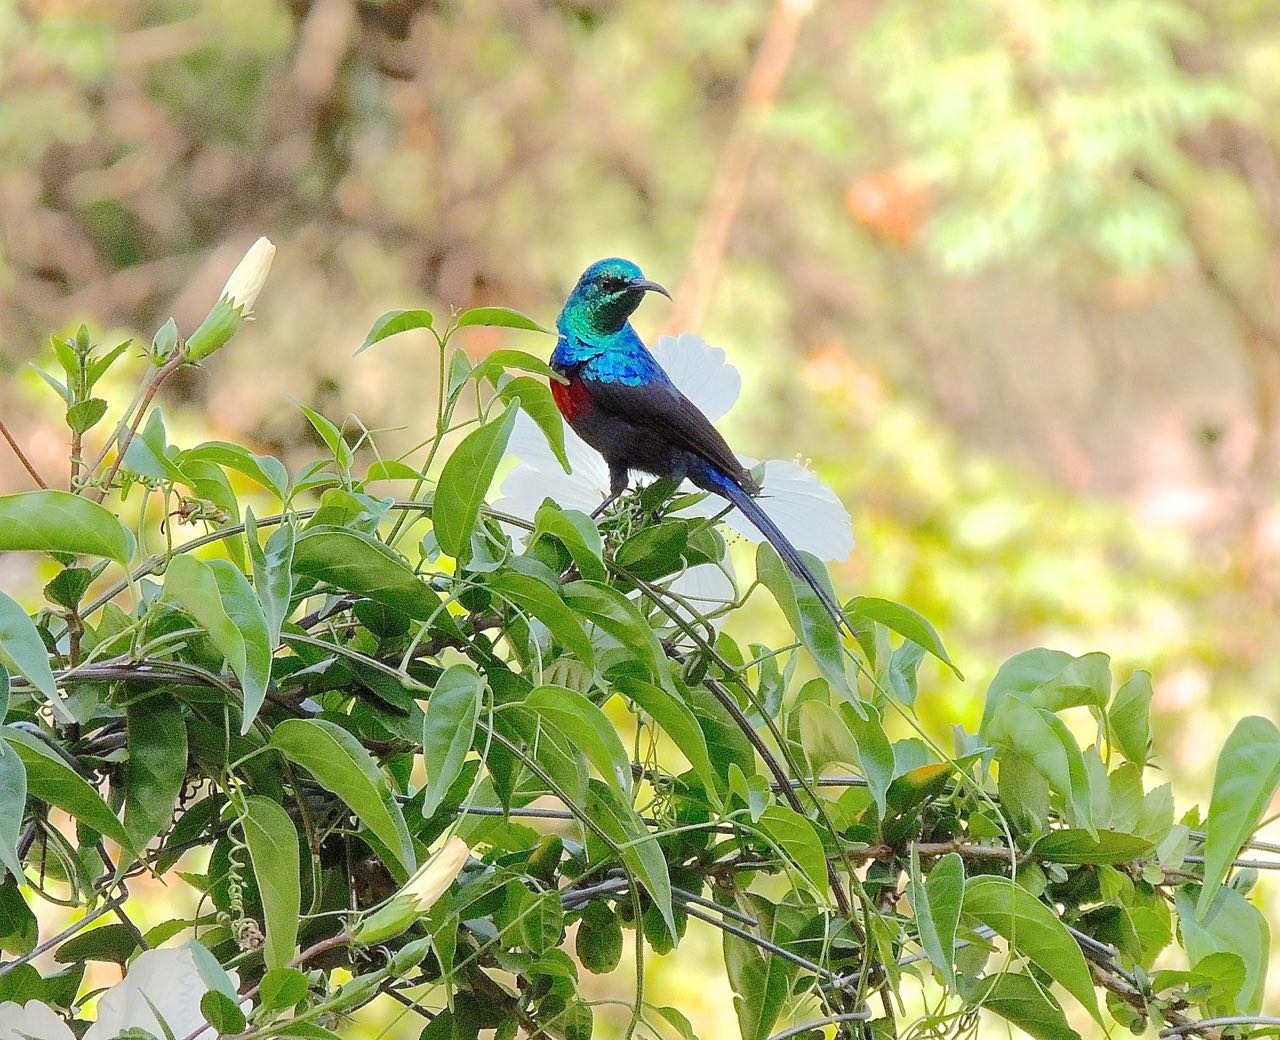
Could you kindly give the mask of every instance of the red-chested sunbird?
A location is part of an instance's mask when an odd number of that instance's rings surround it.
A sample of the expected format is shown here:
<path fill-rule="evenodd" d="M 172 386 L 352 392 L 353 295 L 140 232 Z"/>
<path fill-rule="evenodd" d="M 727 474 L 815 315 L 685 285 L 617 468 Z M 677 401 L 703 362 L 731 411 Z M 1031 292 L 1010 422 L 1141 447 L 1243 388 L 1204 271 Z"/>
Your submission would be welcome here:
<path fill-rule="evenodd" d="M 575 432 L 604 457 L 610 472 L 610 494 L 596 511 L 597 515 L 625 490 L 632 470 L 678 481 L 686 478 L 699 488 L 724 498 L 736 506 L 767 539 L 790 569 L 810 586 L 838 625 L 850 627 L 833 595 L 806 564 L 800 554 L 755 500 L 762 490 L 709 420 L 673 383 L 628 322 L 648 291 L 671 296 L 663 286 L 645 278 L 637 264 L 613 257 L 592 264 L 580 277 L 556 320 L 559 337 L 550 365 L 565 381 L 551 384 L 557 408 Z"/>

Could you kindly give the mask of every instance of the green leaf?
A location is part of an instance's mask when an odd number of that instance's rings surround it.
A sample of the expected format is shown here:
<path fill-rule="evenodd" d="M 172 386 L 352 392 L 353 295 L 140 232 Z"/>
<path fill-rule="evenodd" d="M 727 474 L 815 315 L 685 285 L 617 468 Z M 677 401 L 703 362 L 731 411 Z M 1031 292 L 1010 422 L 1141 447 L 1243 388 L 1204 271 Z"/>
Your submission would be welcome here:
<path fill-rule="evenodd" d="M 550 586 L 529 575 L 511 571 L 504 571 L 491 578 L 489 585 L 500 597 L 543 623 L 558 642 L 569 650 L 589 671 L 595 669 L 595 656 L 593 646 L 578 616 Z"/>
<path fill-rule="evenodd" d="M 688 1018 L 676 1008 L 668 1006 L 663 1006 L 652 1009 L 658 1014 L 676 1030 L 682 1040 L 697 1040 L 696 1035 Z"/>
<path fill-rule="evenodd" d="M 515 369 L 529 372 L 559 382 L 566 382 L 565 378 L 556 372 L 541 358 L 523 351 L 512 349 L 499 349 L 488 354 L 469 372 L 469 376 L 477 381 L 487 378 L 494 382 L 500 373 L 508 369 Z"/>
<path fill-rule="evenodd" d="M 22 880 L 22 868 L 16 852 L 22 828 L 27 795 L 27 777 L 21 758 L 6 742 L 0 739 L 0 863 L 10 871 L 16 880 Z"/>
<path fill-rule="evenodd" d="M 125 470 L 147 478 L 190 484 L 190 479 L 177 461 L 171 457 L 161 410 L 157 408 L 151 412 L 147 422 L 141 431 L 129 440 L 122 465 Z"/>
<path fill-rule="evenodd" d="M 365 484 L 379 481 L 396 480 L 416 480 L 421 478 L 422 474 L 412 467 L 398 460 L 391 459 L 387 460 L 378 460 L 370 464 L 364 479 Z"/>
<path fill-rule="evenodd" d="M 443 552 L 456 559 L 462 559 L 469 550 L 472 531 L 498 465 L 504 455 L 517 413 L 516 406 L 508 406 L 501 417 L 474 430 L 457 446 L 444 465 L 433 500 L 432 517 L 437 540 Z"/>
<path fill-rule="evenodd" d="M 514 400 L 518 401 L 520 406 L 544 434 L 552 451 L 566 474 L 573 472 L 565 448 L 564 421 L 546 383 L 531 376 L 522 376 L 508 380 L 499 390 L 500 399 L 509 403 Z"/>
<path fill-rule="evenodd" d="M 52 603 L 71 609 L 77 608 L 96 576 L 95 571 L 85 567 L 66 567 L 44 586 L 44 592 L 47 599 Z"/>
<path fill-rule="evenodd" d="M 893 778 L 894 762 L 893 750 L 874 710 L 870 705 L 863 704 L 862 709 L 869 717 L 862 720 L 850 704 L 842 704 L 839 711 L 822 700 L 805 700 L 797 709 L 801 744 L 809 758 L 812 769 L 817 773 L 832 762 L 851 766 L 865 777 L 876 803 L 879 816 L 882 820 L 886 813 L 886 795 Z"/>
<path fill-rule="evenodd" d="M 181 710 L 173 701 L 163 695 L 133 702 L 126 706 L 128 763 L 126 768 L 124 826 L 138 848 L 142 849 L 170 823 L 187 774 L 188 743 L 186 726 Z"/>
<path fill-rule="evenodd" d="M 1201 914 L 1207 909 L 1231 868 L 1231 861 L 1236 858 L 1243 843 L 1256 829 L 1280 782 L 1280 731 L 1270 720 L 1257 716 L 1250 716 L 1240 720 L 1228 738 L 1219 755 L 1206 825 L 1204 881 L 1198 904 Z"/>
<path fill-rule="evenodd" d="M 581 616 L 604 631 L 645 661 L 653 677 L 663 686 L 669 685 L 671 676 L 670 664 L 655 633 L 631 601 L 610 586 L 582 580 L 566 584 L 561 591 L 567 604 Z"/>
<path fill-rule="evenodd" d="M 320 784 L 345 802 L 357 817 L 387 847 L 407 876 L 415 867 L 413 848 L 403 816 L 391 795 L 386 779 L 362 745 L 347 731 L 328 721 L 317 719 L 288 719 L 275 726 L 270 742 L 291 760 L 309 772 Z"/>
<path fill-rule="evenodd" d="M 966 882 L 963 906 L 964 912 L 991 928 L 1071 993 L 1096 1021 L 1102 1024 L 1091 974 L 1078 945 L 1052 910 L 1010 879 L 990 875 L 971 878 Z"/>
<path fill-rule="evenodd" d="M 632 786 L 630 757 L 622 744 L 615 727 L 594 703 L 581 694 L 560 686 L 546 685 L 533 690 L 524 700 L 524 707 L 551 721 L 565 733 L 571 735 L 590 763 L 603 778 L 629 798 Z"/>
<path fill-rule="evenodd" d="M 272 648 L 261 607 L 243 574 L 228 561 L 216 560 L 207 563 L 189 555 L 179 555 L 170 561 L 165 576 L 164 597 L 175 603 L 205 629 L 240 683 L 244 701 L 241 732 L 247 732 L 263 701 L 270 678 Z"/>
<path fill-rule="evenodd" d="M 105 508 L 82 497 L 55 490 L 41 490 L 0 497 L 0 551 L 29 550 L 94 555 L 127 564 L 132 553 L 132 538 L 116 517 Z"/>
<path fill-rule="evenodd" d="M 299 407 L 329 449 L 336 463 L 344 473 L 349 473 L 354 463 L 354 453 L 344 439 L 338 427 L 329 419 L 312 409 L 299 403 Z"/>
<path fill-rule="evenodd" d="M 244 517 L 248 547 L 253 570 L 253 587 L 267 623 L 269 646 L 273 649 L 279 645 L 282 625 L 289 612 L 293 584 L 292 569 L 296 535 L 292 519 L 283 523 L 271 534 L 264 549 L 259 542 L 255 518 L 251 508 L 246 508 Z"/>
<path fill-rule="evenodd" d="M 545 334 L 551 334 L 549 330 L 522 313 L 513 309 L 504 307 L 477 307 L 464 312 L 457 318 L 457 327 L 480 326 L 490 326 L 541 332 Z"/>
<path fill-rule="evenodd" d="M 1061 1006 L 1040 983 L 1028 975 L 1010 972 L 1003 972 L 990 978 L 974 998 L 973 1003 L 999 1015 L 1036 1040 L 1080 1040 L 1080 1036 L 1069 1024 Z"/>
<path fill-rule="evenodd" d="M 792 981 L 797 972 L 794 965 L 782 958 L 760 949 L 753 944 L 726 932 L 723 943 L 726 972 L 734 992 L 734 1006 L 742 1040 L 767 1040 L 790 994 Z M 777 943 L 776 915 L 765 912 L 755 915 L 761 919 L 759 931 L 762 937 Z"/>
<path fill-rule="evenodd" d="M 789 807 L 775 804 L 765 809 L 760 818 L 760 826 L 781 848 L 788 858 L 796 864 L 820 896 L 825 897 L 830 891 L 824 849 L 821 841 L 811 822 Z"/>
<path fill-rule="evenodd" d="M 707 742 L 694 714 L 683 701 L 662 688 L 632 676 L 619 676 L 614 684 L 662 728 L 689 762 L 695 774 L 701 781 L 714 802 L 718 803 L 722 781 L 711 761 Z"/>
<path fill-rule="evenodd" d="M 930 622 L 916 611 L 902 604 L 890 600 L 872 597 L 860 596 L 851 601 L 847 608 L 849 613 L 877 622 L 923 648 L 941 661 L 962 681 L 964 677 L 950 659 L 936 631 Z"/>
<path fill-rule="evenodd" d="M 895 762 L 893 747 L 884 731 L 877 708 L 869 704 L 856 705 L 847 702 L 840 705 L 840 713 L 853 735 L 858 751 L 859 759 L 857 765 L 865 778 L 876 803 L 880 818 L 884 818 L 887 812 L 887 792 L 894 778 Z"/>
<path fill-rule="evenodd" d="M 756 553 L 757 576 L 776 600 L 795 635 L 805 646 L 821 673 L 833 686 L 851 700 L 858 697 L 849 680 L 845 665 L 845 654 L 839 631 L 823 603 L 808 585 L 791 571 L 767 542 L 761 542 Z M 826 573 L 824 565 L 814 557 L 801 553 L 820 580 Z"/>
<path fill-rule="evenodd" d="M 1008 697 L 1003 700 L 1000 711 L 989 725 L 987 736 L 996 745 L 1010 750 L 1032 766 L 1064 800 L 1079 823 L 1092 832 L 1092 803 L 1082 754 L 1062 721 L 1050 712 L 1033 706 L 1017 697 Z"/>
<path fill-rule="evenodd" d="M 1153 694 L 1150 673 L 1138 669 L 1117 691 L 1107 715 L 1110 737 L 1127 759 L 1141 766 L 1146 766 L 1152 741 L 1150 719 L 1150 707 Z"/>
<path fill-rule="evenodd" d="M 422 743 L 427 779 L 421 813 L 424 819 L 430 819 L 442 803 L 451 786 L 461 773 L 468 752 L 471 748 L 486 686 L 484 679 L 469 665 L 457 664 L 446 669 L 437 681 L 429 699 L 424 717 Z"/>
<path fill-rule="evenodd" d="M 1262 1009 L 1270 947 L 1270 930 L 1266 919 L 1252 903 L 1234 888 L 1219 887 L 1208 907 L 1198 906 L 1191 885 L 1177 890 L 1175 901 L 1183 946 L 1191 963 L 1195 964 L 1215 953 L 1235 953 L 1245 964 L 1245 981 L 1237 997 L 1236 1010 L 1242 1014 L 1256 1014 Z"/>
<path fill-rule="evenodd" d="M 9 671 L 22 675 L 40 692 L 46 697 L 60 722 L 70 723 L 76 721 L 62 699 L 49 663 L 48 652 L 32 620 L 18 603 L 0 590 L 0 665 Z"/>
<path fill-rule="evenodd" d="M 209 441 L 183 452 L 178 461 L 181 467 L 189 459 L 196 459 L 213 463 L 239 472 L 272 491 L 282 501 L 287 501 L 289 481 L 287 470 L 279 460 L 271 456 L 258 455 L 238 445 L 220 441 Z"/>
<path fill-rule="evenodd" d="M 64 383 L 57 379 L 49 373 L 39 368 L 32 364 L 31 367 L 63 400 L 67 407 L 71 407 L 73 403 L 73 395 Z"/>
<path fill-rule="evenodd" d="M 621 848 L 622 860 L 645 887 L 662 916 L 673 939 L 678 938 L 673 912 L 671 883 L 666 860 L 656 838 L 632 809 L 613 788 L 597 781 L 589 781 L 586 810 L 591 820 Z"/>
<path fill-rule="evenodd" d="M 575 952 L 583 967 L 594 974 L 603 974 L 613 971 L 619 964 L 623 949 L 622 928 L 617 916 L 604 900 L 596 900 L 588 903 L 584 909 L 575 940 Z"/>
<path fill-rule="evenodd" d="M 260 1007 L 268 1011 L 278 1011 L 294 1007 L 306 996 L 309 987 L 307 977 L 301 970 L 291 967 L 280 967 L 267 971 L 260 982 L 258 992 L 258 1002 Z"/>
<path fill-rule="evenodd" d="M 982 721 L 978 732 L 984 734 L 1005 698 L 1015 696 L 1024 700 L 1036 689 L 1062 672 L 1074 659 L 1069 653 L 1041 648 L 1036 648 L 1018 654 L 1010 658 L 1001 665 L 987 690 Z"/>
<path fill-rule="evenodd" d="M 372 536 L 347 528 L 323 526 L 308 529 L 297 539 L 294 552 L 293 569 L 295 573 L 327 582 L 339 589 L 368 597 L 416 620 L 424 621 L 433 620 L 437 626 L 457 629 L 439 595 L 415 574 L 405 559 Z"/>
<path fill-rule="evenodd" d="M 1082 829 L 1065 829 L 1049 832 L 1037 842 L 1034 850 L 1037 859 L 1068 865 L 1083 864 L 1112 864 L 1125 863 L 1152 855 L 1154 851 L 1154 843 L 1136 835 L 1101 829 L 1093 835 Z"/>
<path fill-rule="evenodd" d="M 963 861 L 957 853 L 949 853 L 936 862 L 926 878 L 922 880 L 919 871 L 918 857 L 913 845 L 911 853 L 911 900 L 921 945 L 946 985 L 954 990 L 956 984 L 954 969 L 955 937 L 964 897 L 965 875 Z"/>
<path fill-rule="evenodd" d="M 600 534 L 593 521 L 584 513 L 574 510 L 564 510 L 552 503 L 546 503 L 539 508 L 534 519 L 534 528 L 529 540 L 530 548 L 541 538 L 549 536 L 558 539 L 565 547 L 582 577 L 588 581 L 603 582 L 606 578 L 606 570 L 603 563 L 603 546 Z"/>
<path fill-rule="evenodd" d="M 54 958 L 58 963 L 66 964 L 81 961 L 95 961 L 113 963 L 124 966 L 138 946 L 134 933 L 126 924 L 115 922 L 92 928 L 68 940 L 55 951 Z"/>
<path fill-rule="evenodd" d="M 246 811 L 241 823 L 262 901 L 266 927 L 264 958 L 267 969 L 283 968 L 294 957 L 301 909 L 299 844 L 297 832 L 287 813 L 277 802 L 259 795 L 250 795 L 245 799 Z"/>
<path fill-rule="evenodd" d="M 200 1011 L 206 1022 L 216 1030 L 219 1035 L 230 1036 L 243 1032 L 247 1026 L 247 1020 L 243 1011 L 234 1000 L 217 990 L 209 990 L 200 998 Z"/>
<path fill-rule="evenodd" d="M 105 415 L 108 405 L 106 400 L 101 398 L 90 398 L 76 404 L 67 410 L 65 418 L 68 425 L 73 432 L 83 434 L 95 426 Z"/>
<path fill-rule="evenodd" d="M 430 330 L 433 326 L 433 317 L 429 311 L 422 309 L 404 309 L 387 311 L 375 321 L 364 341 L 353 356 L 357 356 L 375 344 L 385 339 L 409 330 L 422 328 Z"/>
<path fill-rule="evenodd" d="M 130 837 L 121 823 L 93 786 L 75 772 L 61 757 L 39 738 L 24 730 L 5 729 L 3 736 L 24 765 L 29 795 L 67 812 L 87 827 L 110 838 L 132 854 L 137 852 Z"/>
<path fill-rule="evenodd" d="M 243 707 L 241 734 L 247 733 L 263 703 L 270 680 L 274 647 L 261 604 L 243 573 L 227 560 L 212 560 L 207 565 L 215 577 L 224 611 L 240 634 L 244 650 L 244 667 L 236 673 L 242 687 Z"/>

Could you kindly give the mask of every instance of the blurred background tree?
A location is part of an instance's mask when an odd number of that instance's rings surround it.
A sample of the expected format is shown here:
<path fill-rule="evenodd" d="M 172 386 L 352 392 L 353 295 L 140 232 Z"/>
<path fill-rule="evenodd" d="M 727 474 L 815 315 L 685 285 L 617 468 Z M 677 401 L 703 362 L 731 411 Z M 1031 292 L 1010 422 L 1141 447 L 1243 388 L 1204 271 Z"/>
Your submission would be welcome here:
<path fill-rule="evenodd" d="M 627 254 L 677 291 L 674 311 L 644 313 L 643 332 L 695 329 L 729 350 L 748 378 L 733 440 L 749 453 L 803 452 L 844 494 L 861 543 L 837 584 L 911 602 L 978 658 L 961 662 L 972 678 L 921 708 L 937 727 L 975 719 L 994 661 L 1028 645 L 1111 648 L 1156 673 L 1162 747 L 1175 784 L 1203 793 L 1205 743 L 1216 746 L 1242 705 L 1268 710 L 1280 675 L 1274 613 L 1280 582 L 1280 120 L 1280 8 L 1268 0 L 781 0 L 419 2 L 415 0 L 0 0 L 0 414 L 49 483 L 65 484 L 62 419 L 27 364 L 49 332 L 88 319 L 105 336 L 154 329 L 171 314 L 189 330 L 246 244 L 265 233 L 280 245 L 276 281 L 291 288 L 262 302 L 257 339 L 270 353 L 227 352 L 214 378 L 183 373 L 165 388 L 170 425 L 193 435 L 247 438 L 295 460 L 315 451 L 314 433 L 286 394 L 337 417 L 355 411 L 387 447 L 410 447 L 433 354 L 407 336 L 350 363 L 370 319 L 390 307 L 509 304 L 548 321 L 580 268 L 600 255 Z M 1 559 L 4 587 L 36 588 L 29 560 Z M 9 454 L 0 455 L 0 488 L 22 490 L 30 479 Z M 389 377 L 407 357 L 424 366 L 421 385 Z"/>

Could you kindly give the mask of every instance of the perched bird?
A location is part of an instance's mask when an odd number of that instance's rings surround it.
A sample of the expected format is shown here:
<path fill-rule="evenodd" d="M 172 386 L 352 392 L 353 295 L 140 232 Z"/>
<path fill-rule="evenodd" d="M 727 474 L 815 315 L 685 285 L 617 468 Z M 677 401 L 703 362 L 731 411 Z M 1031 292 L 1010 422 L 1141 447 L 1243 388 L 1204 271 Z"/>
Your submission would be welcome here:
<path fill-rule="evenodd" d="M 551 383 L 556 406 L 574 431 L 605 458 L 610 474 L 610 494 L 596 511 L 596 516 L 625 491 L 632 470 L 678 480 L 687 479 L 700 488 L 730 501 L 761 532 L 791 569 L 810 586 L 836 622 L 846 628 L 850 627 L 833 595 L 804 562 L 803 558 L 756 501 L 762 490 L 709 420 L 679 391 L 634 330 L 628 319 L 649 291 L 671 296 L 663 286 L 645 278 L 638 266 L 624 259 L 610 258 L 595 262 L 582 274 L 557 318 L 559 338 L 549 364 L 565 381 Z"/>

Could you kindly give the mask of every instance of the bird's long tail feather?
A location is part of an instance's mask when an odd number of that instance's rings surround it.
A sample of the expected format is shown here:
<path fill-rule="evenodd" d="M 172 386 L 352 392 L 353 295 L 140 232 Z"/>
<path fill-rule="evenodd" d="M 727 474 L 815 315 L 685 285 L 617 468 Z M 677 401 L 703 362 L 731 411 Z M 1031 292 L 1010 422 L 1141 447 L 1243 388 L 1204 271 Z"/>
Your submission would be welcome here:
<path fill-rule="evenodd" d="M 702 474 L 691 475 L 695 483 L 726 498 L 743 513 L 752 524 L 769 542 L 789 568 L 810 587 L 838 626 L 854 636 L 852 627 L 831 591 L 818 579 L 797 550 L 767 514 L 756 499 L 730 478 L 708 465 Z"/>

